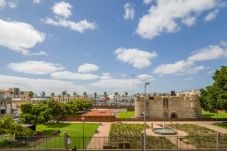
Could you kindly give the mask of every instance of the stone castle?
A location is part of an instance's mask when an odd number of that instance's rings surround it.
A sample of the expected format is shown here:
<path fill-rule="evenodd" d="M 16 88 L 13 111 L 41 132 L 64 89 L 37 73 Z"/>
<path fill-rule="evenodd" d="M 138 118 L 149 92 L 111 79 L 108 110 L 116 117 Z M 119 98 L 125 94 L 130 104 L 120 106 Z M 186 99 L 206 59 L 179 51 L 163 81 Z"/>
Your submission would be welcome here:
<path fill-rule="evenodd" d="M 202 111 L 200 105 L 200 104 L 197 98 L 198 94 L 197 95 L 196 91 L 192 90 L 192 92 L 188 93 L 180 94 L 176 95 L 174 91 L 168 96 L 163 95 L 161 96 L 147 96 L 146 103 L 146 116 L 150 118 L 201 118 L 202 116 Z M 137 95 L 135 99 L 135 116 L 138 117 L 142 117 L 141 113 L 145 112 L 144 111 L 144 103 L 145 97 L 140 95 Z"/>

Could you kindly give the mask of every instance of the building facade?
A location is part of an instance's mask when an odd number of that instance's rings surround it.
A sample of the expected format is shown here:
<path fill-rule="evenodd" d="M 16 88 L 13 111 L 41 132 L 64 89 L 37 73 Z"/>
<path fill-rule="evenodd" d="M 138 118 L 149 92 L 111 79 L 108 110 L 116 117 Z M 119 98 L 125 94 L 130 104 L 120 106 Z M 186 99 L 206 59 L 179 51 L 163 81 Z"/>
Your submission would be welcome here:
<path fill-rule="evenodd" d="M 198 94 L 194 91 L 190 92 L 192 93 L 188 93 L 175 95 L 175 93 L 169 96 L 147 96 L 146 102 L 146 116 L 150 118 L 201 118 L 202 116 L 202 112 L 198 98 L 197 100 Z M 135 101 L 135 116 L 137 117 L 141 117 L 141 113 L 145 112 L 144 111 L 144 105 L 145 97 L 143 96 L 137 95 Z"/>

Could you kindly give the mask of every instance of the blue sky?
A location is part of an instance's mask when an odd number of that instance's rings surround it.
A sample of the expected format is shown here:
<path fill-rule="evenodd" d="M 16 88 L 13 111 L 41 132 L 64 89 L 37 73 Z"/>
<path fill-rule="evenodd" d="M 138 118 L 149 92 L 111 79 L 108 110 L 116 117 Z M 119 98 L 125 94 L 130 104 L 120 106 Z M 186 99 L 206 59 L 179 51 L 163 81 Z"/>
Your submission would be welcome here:
<path fill-rule="evenodd" d="M 67 0 L 63 1 L 55 0 L 0 0 L 0 48 L 1 52 L 0 61 L 0 88 L 5 89 L 9 87 L 19 87 L 25 90 L 32 90 L 38 93 L 42 91 L 59 93 L 66 89 L 70 94 L 74 91 L 81 93 L 85 91 L 90 93 L 97 92 L 102 94 L 105 91 L 111 93 L 116 91 L 132 93 L 133 80 L 135 85 L 135 92 L 144 92 L 143 86 L 147 80 L 151 83 L 148 88 L 148 92 L 167 92 L 171 90 L 179 91 L 202 88 L 212 83 L 212 73 L 221 66 L 227 64 L 227 8 L 227 3 L 223 0 L 147 0 L 141 1 L 133 0 Z"/>

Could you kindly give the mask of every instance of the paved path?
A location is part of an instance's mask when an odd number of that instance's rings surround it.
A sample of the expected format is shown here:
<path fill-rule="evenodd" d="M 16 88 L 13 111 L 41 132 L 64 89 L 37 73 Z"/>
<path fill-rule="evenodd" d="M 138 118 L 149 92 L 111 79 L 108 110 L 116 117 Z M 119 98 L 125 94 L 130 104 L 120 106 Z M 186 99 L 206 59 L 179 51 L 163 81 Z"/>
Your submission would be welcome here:
<path fill-rule="evenodd" d="M 112 123 L 110 122 L 104 122 L 99 126 L 98 131 L 99 132 L 95 134 L 91 140 L 88 146 L 87 145 L 87 149 L 102 149 L 104 144 L 108 142 L 108 139 L 110 127 Z"/>
<path fill-rule="evenodd" d="M 227 134 L 227 129 L 225 128 L 219 127 L 215 125 L 210 125 L 213 123 L 194 123 L 197 125 L 205 127 L 213 130 L 221 133 Z"/>

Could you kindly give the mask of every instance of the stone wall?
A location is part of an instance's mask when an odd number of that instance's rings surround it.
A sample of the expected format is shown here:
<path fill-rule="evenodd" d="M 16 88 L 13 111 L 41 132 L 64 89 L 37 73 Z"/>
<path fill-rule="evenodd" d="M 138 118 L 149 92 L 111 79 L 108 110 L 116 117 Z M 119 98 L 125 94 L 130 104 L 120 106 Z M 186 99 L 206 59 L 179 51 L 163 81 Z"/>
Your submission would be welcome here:
<path fill-rule="evenodd" d="M 149 118 L 200 118 L 202 117 L 202 113 L 200 105 L 196 95 L 192 94 L 193 95 L 183 96 L 161 96 L 147 97 L 146 106 L 146 112 Z M 144 103 L 145 97 L 143 96 L 137 96 L 135 100 L 135 116 L 137 117 L 141 117 L 141 113 L 145 112 L 144 111 Z"/>

